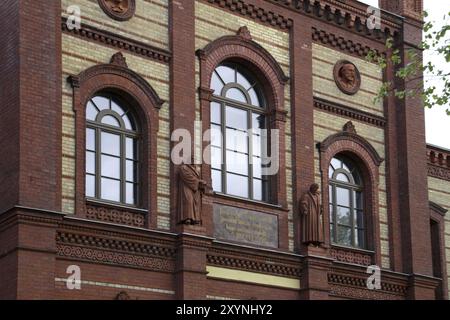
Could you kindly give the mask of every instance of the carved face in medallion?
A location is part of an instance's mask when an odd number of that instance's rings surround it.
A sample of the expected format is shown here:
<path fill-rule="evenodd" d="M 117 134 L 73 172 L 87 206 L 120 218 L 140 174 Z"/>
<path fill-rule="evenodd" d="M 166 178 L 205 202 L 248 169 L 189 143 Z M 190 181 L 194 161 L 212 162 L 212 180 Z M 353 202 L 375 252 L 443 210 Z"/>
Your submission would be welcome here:
<path fill-rule="evenodd" d="M 100 6 L 107 15 L 116 20 L 123 21 L 128 20 L 134 15 L 135 11 L 135 0 L 98 0 Z"/>
<path fill-rule="evenodd" d="M 358 70 L 354 64 L 348 61 L 342 60 L 335 65 L 334 71 L 334 75 L 335 81 L 340 90 L 347 94 L 352 95 L 356 93 L 359 90 L 361 82 L 361 78 Z"/>

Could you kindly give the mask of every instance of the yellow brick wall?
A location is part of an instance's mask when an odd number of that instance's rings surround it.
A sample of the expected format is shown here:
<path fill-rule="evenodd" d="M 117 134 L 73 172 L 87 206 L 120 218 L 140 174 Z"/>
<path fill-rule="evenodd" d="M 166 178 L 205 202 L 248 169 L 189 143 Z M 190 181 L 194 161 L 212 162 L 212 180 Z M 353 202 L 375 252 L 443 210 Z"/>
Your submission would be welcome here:
<path fill-rule="evenodd" d="M 254 21 L 219 9 L 204 3 L 196 1 L 195 10 L 196 19 L 195 26 L 196 36 L 195 41 L 196 49 L 201 49 L 216 39 L 226 35 L 235 35 L 238 29 L 243 26 L 247 26 L 251 33 L 253 40 L 266 49 L 276 60 L 280 65 L 286 75 L 290 74 L 289 33 L 279 29 L 257 23 Z M 292 209 L 293 205 L 292 186 L 292 169 L 291 146 L 291 137 L 290 118 L 291 114 L 290 105 L 290 86 L 286 84 L 285 95 L 285 107 L 288 112 L 288 116 L 286 124 L 286 159 L 287 193 L 288 205 L 290 210 L 289 217 L 289 247 L 292 251 L 294 247 L 293 236 L 293 218 Z M 197 61 L 196 68 L 196 81 L 198 87 L 199 85 L 199 64 Z M 197 120 L 200 120 L 199 103 L 197 102 L 196 110 Z"/>
<path fill-rule="evenodd" d="M 63 213 L 74 214 L 75 180 L 75 117 L 72 98 L 73 91 L 67 80 L 68 75 L 76 75 L 94 65 L 108 63 L 110 59 L 118 50 L 72 36 L 68 34 L 62 34 L 63 101 L 62 106 L 63 115 L 62 124 L 63 128 L 62 149 L 63 158 L 62 163 L 63 171 L 62 192 L 63 196 L 62 205 Z M 152 60 L 143 58 L 123 51 L 130 69 L 142 76 L 155 90 L 160 97 L 167 101 L 159 111 L 158 154 L 158 166 L 157 170 L 158 178 L 158 228 L 169 229 L 170 202 L 169 197 L 170 182 L 169 173 L 170 164 L 169 159 L 170 136 L 169 113 L 169 65 Z M 137 15 L 128 22 L 119 23 L 107 17 L 99 7 L 96 1 L 88 1 L 84 0 L 70 1 L 62 0 L 62 7 L 63 15 L 67 5 L 77 4 L 81 6 L 82 17 L 90 17 L 84 22 L 98 27 L 102 29 L 122 33 L 129 37 L 145 42 L 145 38 L 153 37 L 159 40 L 158 44 L 154 42 L 150 43 L 163 48 L 167 47 L 167 0 L 143 0 L 137 1 Z M 141 28 L 134 28 L 138 23 Z M 153 20 L 158 21 L 157 26 Z M 139 17 L 139 14 L 147 18 Z M 140 37 L 145 34 L 144 38 Z"/>
<path fill-rule="evenodd" d="M 81 11 L 81 15 L 82 23 L 123 36 L 154 46 L 165 49 L 169 49 L 168 14 L 168 0 L 140 0 L 136 1 L 136 13 L 129 21 L 117 21 L 106 15 L 99 5 L 97 0 L 62 0 L 62 15 L 67 17 L 67 7 L 74 5 L 79 7 Z"/>
<path fill-rule="evenodd" d="M 445 247 L 447 263 L 446 264 L 447 271 L 449 290 L 449 297 L 450 295 L 450 182 L 432 177 L 428 177 L 429 200 L 434 202 L 444 208 L 448 211 L 445 217 Z"/>

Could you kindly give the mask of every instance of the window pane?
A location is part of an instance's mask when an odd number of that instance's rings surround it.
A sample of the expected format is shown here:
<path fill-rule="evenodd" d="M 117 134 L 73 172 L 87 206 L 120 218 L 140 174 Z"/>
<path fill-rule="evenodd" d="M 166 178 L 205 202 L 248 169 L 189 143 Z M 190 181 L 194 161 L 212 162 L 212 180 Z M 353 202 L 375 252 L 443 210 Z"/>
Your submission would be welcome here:
<path fill-rule="evenodd" d="M 222 150 L 221 148 L 213 147 L 212 145 L 211 150 L 211 164 L 212 168 L 218 169 L 221 170 L 222 166 Z"/>
<path fill-rule="evenodd" d="M 105 177 L 120 179 L 120 158 L 102 155 L 101 158 L 101 175 Z"/>
<path fill-rule="evenodd" d="M 256 134 L 261 134 L 260 130 L 257 129 L 265 129 L 266 127 L 266 123 L 265 116 L 260 114 L 254 113 L 252 113 L 252 125 L 253 133 Z"/>
<path fill-rule="evenodd" d="M 95 142 L 95 130 L 93 129 L 88 128 L 86 131 L 86 148 L 87 150 L 96 151 Z"/>
<path fill-rule="evenodd" d="M 105 178 L 101 178 L 101 198 L 105 200 L 115 201 L 119 202 L 120 200 L 120 182 L 118 181 Z"/>
<path fill-rule="evenodd" d="M 334 170 L 332 165 L 330 165 L 329 168 L 329 179 L 332 179 L 333 178 Z"/>
<path fill-rule="evenodd" d="M 211 104 L 211 122 L 217 124 L 221 124 L 221 106 L 219 103 L 213 102 Z"/>
<path fill-rule="evenodd" d="M 231 99 L 244 103 L 248 103 L 247 99 L 244 93 L 240 90 L 236 88 L 231 88 L 227 90 L 226 95 L 227 98 Z"/>
<path fill-rule="evenodd" d="M 255 90 L 255 89 L 251 88 L 248 92 L 249 95 L 251 100 L 251 104 L 254 106 L 261 107 L 261 103 L 260 102 L 257 94 Z"/>
<path fill-rule="evenodd" d="M 348 178 L 345 174 L 341 173 L 339 173 L 338 175 L 337 173 L 336 180 L 348 183 L 350 182 Z"/>
<path fill-rule="evenodd" d="M 330 225 L 330 231 L 331 241 L 334 243 L 338 242 L 335 240 L 337 240 L 335 236 L 335 226 L 332 222 Z"/>
<path fill-rule="evenodd" d="M 135 130 L 134 126 L 133 126 L 129 116 L 128 115 L 124 115 L 122 118 L 124 122 L 125 126 L 126 129 L 129 130 Z"/>
<path fill-rule="evenodd" d="M 248 198 L 249 194 L 248 187 L 248 178 L 246 177 L 239 176 L 232 174 L 228 174 L 227 172 L 227 192 L 228 194 L 246 198 Z"/>
<path fill-rule="evenodd" d="M 226 129 L 226 147 L 227 149 L 244 153 L 248 153 L 248 136 L 247 132 L 235 130 L 233 129 Z"/>
<path fill-rule="evenodd" d="M 248 129 L 247 118 L 247 111 L 227 106 L 226 109 L 226 126 L 230 128 L 238 129 L 242 130 L 246 130 Z"/>
<path fill-rule="evenodd" d="M 120 154 L 120 136 L 118 135 L 102 132 L 101 135 L 101 152 L 107 154 L 119 156 Z"/>
<path fill-rule="evenodd" d="M 343 206 L 350 207 L 350 190 L 338 187 L 336 187 L 336 190 L 337 204 Z"/>
<path fill-rule="evenodd" d="M 116 102 L 112 101 L 111 102 L 111 109 L 116 112 L 119 116 L 123 116 L 125 112 L 122 108 L 122 107 L 117 104 Z"/>
<path fill-rule="evenodd" d="M 110 107 L 110 100 L 106 98 L 99 96 L 95 97 L 92 100 L 96 106 L 100 111 L 111 108 Z"/>
<path fill-rule="evenodd" d="M 115 117 L 108 115 L 107 115 L 102 118 L 102 123 L 105 124 L 117 127 L 120 127 L 120 123 L 119 122 Z"/>
<path fill-rule="evenodd" d="M 214 191 L 217 192 L 222 192 L 222 175 L 221 171 L 216 170 L 212 170 L 212 186 Z"/>
<path fill-rule="evenodd" d="M 126 180 L 129 182 L 137 182 L 137 163 L 133 161 L 127 160 L 126 163 Z"/>
<path fill-rule="evenodd" d="M 248 157 L 247 155 L 231 151 L 227 151 L 226 156 L 226 167 L 228 172 L 230 172 L 248 176 Z"/>
<path fill-rule="evenodd" d="M 95 121 L 96 117 L 98 113 L 98 111 L 97 109 L 91 101 L 89 101 L 87 105 L 86 112 L 86 118 L 89 120 Z"/>
<path fill-rule="evenodd" d="M 261 140 L 261 136 L 255 135 L 253 135 L 253 146 L 252 144 L 253 151 L 253 155 L 256 156 L 260 157 L 262 156 L 261 151 L 261 145 L 262 141 Z"/>
<path fill-rule="evenodd" d="M 351 228 L 342 226 L 338 226 L 337 233 L 337 243 L 341 245 L 347 246 L 351 246 L 352 245 L 351 236 Z"/>
<path fill-rule="evenodd" d="M 238 71 L 237 74 L 237 83 L 238 83 L 243 86 L 247 91 L 252 85 L 246 77 Z"/>
<path fill-rule="evenodd" d="M 355 198 L 356 198 L 355 202 L 356 208 L 361 209 L 363 209 L 363 196 L 362 192 L 355 192 Z"/>
<path fill-rule="evenodd" d="M 337 209 L 336 218 L 337 216 L 337 223 L 340 224 L 344 225 L 351 226 L 351 219 L 350 210 L 351 209 L 338 206 Z"/>
<path fill-rule="evenodd" d="M 253 182 L 253 199 L 255 200 L 262 201 L 263 199 L 263 184 L 262 180 L 256 179 L 254 179 Z"/>
<path fill-rule="evenodd" d="M 331 164 L 335 170 L 341 168 L 342 163 L 341 162 L 341 161 L 335 158 L 334 158 L 331 160 Z"/>
<path fill-rule="evenodd" d="M 364 215 L 362 210 L 356 210 L 355 219 L 355 226 L 359 228 L 363 228 L 365 227 L 364 222 Z"/>
<path fill-rule="evenodd" d="M 96 175 L 96 162 L 95 153 L 93 152 L 87 151 L 86 154 L 86 172 L 92 174 Z"/>
<path fill-rule="evenodd" d="M 85 184 L 86 196 L 89 197 L 95 197 L 95 176 L 91 175 L 86 175 L 86 186 Z"/>
<path fill-rule="evenodd" d="M 225 66 L 220 66 L 215 69 L 225 83 L 226 84 L 235 82 L 235 70 L 229 67 Z"/>
<path fill-rule="evenodd" d="M 356 246 L 360 248 L 365 248 L 365 230 L 363 229 L 357 229 L 355 233 L 355 246 Z"/>
<path fill-rule="evenodd" d="M 223 82 L 220 79 L 217 75 L 215 71 L 212 76 L 211 83 L 211 89 L 215 91 L 213 93 L 216 95 L 221 95 L 221 92 L 224 86 Z"/>
<path fill-rule="evenodd" d="M 335 221 L 334 216 L 335 218 L 334 213 L 334 207 L 331 203 L 329 206 L 330 222 L 333 223 L 335 222 L 334 219 Z"/>
<path fill-rule="evenodd" d="M 126 186 L 126 203 L 129 204 L 133 205 L 136 204 L 136 188 L 135 184 L 131 183 L 127 183 Z"/>
<path fill-rule="evenodd" d="M 255 157 L 251 158 L 253 159 L 252 166 L 253 164 L 253 177 L 261 179 L 262 177 L 262 169 L 261 158 Z"/>
<path fill-rule="evenodd" d="M 126 158 L 128 159 L 137 160 L 137 158 L 138 158 L 136 153 L 137 149 L 137 145 L 136 147 L 137 141 L 134 139 L 130 138 L 126 138 Z"/>
<path fill-rule="evenodd" d="M 222 145 L 222 136 L 221 127 L 217 125 L 211 125 L 211 144 L 212 146 L 221 147 Z"/>

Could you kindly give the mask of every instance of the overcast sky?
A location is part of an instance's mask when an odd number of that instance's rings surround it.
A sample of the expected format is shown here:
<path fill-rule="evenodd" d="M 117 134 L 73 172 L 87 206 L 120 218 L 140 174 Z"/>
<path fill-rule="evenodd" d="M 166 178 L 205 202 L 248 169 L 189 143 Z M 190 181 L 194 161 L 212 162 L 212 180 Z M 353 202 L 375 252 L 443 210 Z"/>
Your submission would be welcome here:
<path fill-rule="evenodd" d="M 445 113 L 446 108 L 440 107 L 434 107 L 436 108 L 426 110 L 426 127 L 427 143 L 433 144 L 439 146 L 450 149 L 450 117 Z M 450 24 L 450 18 L 448 17 L 444 21 L 444 13 L 450 12 L 450 0 L 425 0 L 424 5 L 429 14 L 429 19 L 436 22 L 436 27 L 446 24 Z M 447 64 L 444 59 L 430 52 L 425 52 L 424 60 L 426 64 L 430 59 L 441 68 L 450 73 L 450 64 Z M 362 0 L 361 2 L 367 3 L 367 4 L 378 7 L 378 0 Z M 433 83 L 437 88 L 442 87 L 439 79 L 433 79 Z M 448 38 L 450 41 L 450 34 L 448 34 Z M 432 80 L 429 76 L 427 79 Z"/>

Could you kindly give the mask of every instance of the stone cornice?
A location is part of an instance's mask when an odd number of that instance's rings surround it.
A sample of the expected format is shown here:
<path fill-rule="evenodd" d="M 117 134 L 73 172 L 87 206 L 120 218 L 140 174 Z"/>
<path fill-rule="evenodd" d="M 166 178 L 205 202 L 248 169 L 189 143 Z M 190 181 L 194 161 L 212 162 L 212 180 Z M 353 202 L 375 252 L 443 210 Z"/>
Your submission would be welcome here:
<path fill-rule="evenodd" d="M 115 34 L 105 30 L 101 30 L 95 27 L 84 24 L 82 24 L 80 29 L 74 29 L 70 30 L 67 25 L 67 17 L 62 17 L 61 27 L 63 32 L 81 38 L 100 43 L 104 45 L 112 47 L 116 49 L 124 50 L 134 54 L 159 61 L 165 63 L 169 63 L 171 59 L 171 53 L 165 50 L 157 48 L 141 42 Z"/>
<path fill-rule="evenodd" d="M 321 110 L 341 116 L 352 119 L 372 125 L 383 129 L 386 125 L 386 119 L 382 117 L 378 116 L 353 108 L 336 103 L 323 100 L 318 98 L 314 98 L 314 107 Z"/>

